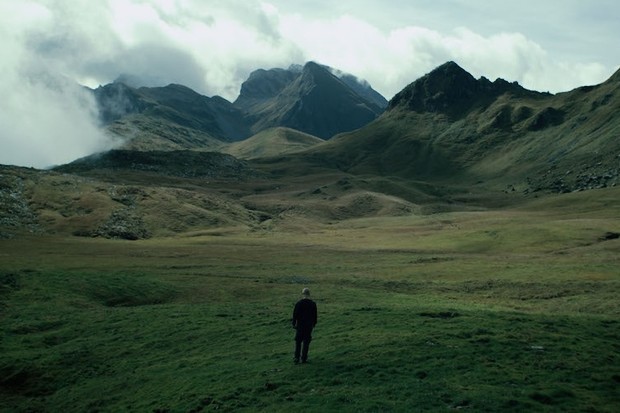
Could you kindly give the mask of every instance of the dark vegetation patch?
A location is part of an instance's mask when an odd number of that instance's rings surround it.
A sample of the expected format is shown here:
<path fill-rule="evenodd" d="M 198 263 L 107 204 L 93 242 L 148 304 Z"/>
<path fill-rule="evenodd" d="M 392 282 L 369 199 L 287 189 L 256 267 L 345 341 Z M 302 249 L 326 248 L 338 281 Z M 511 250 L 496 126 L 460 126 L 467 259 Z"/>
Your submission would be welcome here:
<path fill-rule="evenodd" d="M 20 289 L 20 277 L 18 274 L 9 272 L 2 272 L 0 275 L 0 295 L 14 291 Z"/>
<path fill-rule="evenodd" d="M 126 307 L 163 304 L 169 301 L 172 295 L 169 291 L 163 291 L 155 293 L 151 292 L 147 294 L 133 291 L 123 292 L 111 290 L 95 294 L 95 298 L 99 299 L 105 306 L 114 307 Z"/>
<path fill-rule="evenodd" d="M 69 164 L 54 169 L 61 172 L 78 173 L 101 169 L 117 170 L 122 169 L 160 174 L 185 178 L 213 178 L 242 179 L 252 176 L 256 176 L 257 172 L 249 168 L 246 163 L 226 154 L 215 152 L 200 152 L 188 150 L 174 151 L 143 151 L 113 150 L 108 152 L 79 159 Z"/>
<path fill-rule="evenodd" d="M 620 233 L 614 232 L 606 232 L 603 236 L 599 237 L 600 242 L 601 241 L 605 241 L 612 240 L 620 238 Z"/>
<path fill-rule="evenodd" d="M 131 307 L 164 304 L 173 300 L 177 293 L 177 289 L 170 285 L 148 279 L 143 276 L 127 274 L 128 275 L 109 276 L 104 278 L 90 277 L 83 280 L 83 283 L 75 284 L 75 287 L 83 294 L 101 304 L 108 307 Z"/>
<path fill-rule="evenodd" d="M 4 364 L 0 365 L 0 394 L 4 392 L 20 394 L 27 397 L 36 397 L 48 395 L 54 393 L 55 387 L 48 374 L 38 368 L 32 363 L 24 361 L 16 361 L 12 364 Z"/>
<path fill-rule="evenodd" d="M 528 130 L 533 131 L 537 131 L 553 126 L 559 125 L 564 121 L 565 113 L 563 110 L 551 107 L 547 107 L 539 112 L 529 121 L 527 126 Z"/>
<path fill-rule="evenodd" d="M 364 306 L 366 307 L 362 307 L 355 309 L 353 309 L 353 311 L 364 312 L 379 312 L 383 311 L 383 309 L 379 307 Z"/>
<path fill-rule="evenodd" d="M 445 319 L 449 319 L 461 316 L 461 314 L 455 311 L 441 311 L 439 312 L 425 312 L 419 313 L 420 316 L 425 317 L 434 318 Z"/>

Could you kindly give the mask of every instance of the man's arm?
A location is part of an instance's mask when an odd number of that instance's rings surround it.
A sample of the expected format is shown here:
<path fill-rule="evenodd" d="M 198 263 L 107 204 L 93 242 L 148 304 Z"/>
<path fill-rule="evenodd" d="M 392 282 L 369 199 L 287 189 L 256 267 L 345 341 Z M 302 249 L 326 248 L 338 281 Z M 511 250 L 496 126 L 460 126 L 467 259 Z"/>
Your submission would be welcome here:
<path fill-rule="evenodd" d="M 314 303 L 313 310 L 313 315 L 314 321 L 313 325 L 316 326 L 318 319 L 318 313 L 316 303 Z"/>
<path fill-rule="evenodd" d="M 297 303 L 294 308 L 293 312 L 292 321 L 292 325 L 295 329 L 297 326 L 297 321 L 299 308 L 298 310 L 298 303 Z"/>

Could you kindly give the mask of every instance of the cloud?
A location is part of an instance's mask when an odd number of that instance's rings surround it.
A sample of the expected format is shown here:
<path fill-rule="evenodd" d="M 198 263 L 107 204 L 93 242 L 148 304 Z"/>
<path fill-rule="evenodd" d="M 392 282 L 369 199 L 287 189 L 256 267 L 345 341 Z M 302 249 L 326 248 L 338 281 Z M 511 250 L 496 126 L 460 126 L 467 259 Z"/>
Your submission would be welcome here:
<path fill-rule="evenodd" d="M 47 0 L 47 24 L 30 26 L 28 47 L 50 65 L 59 66 L 66 75 L 90 86 L 107 83 L 124 73 L 148 86 L 182 83 L 206 95 L 221 95 L 230 100 L 237 98 L 241 84 L 253 70 L 260 68 L 287 67 L 291 64 L 314 60 L 368 80 L 373 87 L 389 98 L 409 83 L 448 60 L 454 60 L 475 76 L 502 77 L 510 81 L 518 81 L 526 87 L 539 90 L 562 91 L 587 83 L 598 83 L 611 74 L 611 69 L 594 61 L 566 62 L 550 54 L 540 45 L 518 31 L 482 35 L 466 25 L 447 31 L 412 25 L 389 28 L 369 20 L 370 11 L 331 16 L 328 9 L 312 13 L 312 9 L 304 8 L 303 13 L 296 13 L 291 6 L 282 10 L 267 0 L 230 0 L 226 2 L 211 0 L 108 0 L 99 2 Z M 374 3 L 365 2 L 367 9 Z M 410 14 L 413 6 L 407 6 Z M 321 9 L 329 7 L 326 2 Z"/>
<path fill-rule="evenodd" d="M 44 7 L 30 2 L 23 2 L 11 11 L 15 22 L 27 22 L 28 26 L 23 26 L 6 22 L 0 29 L 0 34 L 5 45 L 0 53 L 0 97 L 0 148 L 0 163 L 42 168 L 71 161 L 79 157 L 110 148 L 114 145 L 114 141 L 103 133 L 97 126 L 97 113 L 94 101 L 90 93 L 71 79 L 66 77 L 33 49 L 29 48 L 30 36 L 22 29 L 29 26 L 43 28 L 49 23 L 50 11 Z M 0 9 L 0 13 L 4 14 L 5 10 Z"/>
<path fill-rule="evenodd" d="M 284 37 L 290 39 L 305 53 L 307 57 L 352 73 L 369 81 L 372 86 L 389 98 L 398 92 L 407 84 L 449 60 L 453 60 L 477 77 L 484 76 L 493 79 L 500 77 L 510 81 L 517 81 L 526 87 L 535 90 L 556 92 L 568 90 L 581 85 L 603 82 L 611 71 L 600 63 L 572 63 L 556 60 L 538 44 L 520 33 L 500 33 L 484 37 L 465 27 L 461 27 L 445 33 L 422 27 L 409 26 L 385 32 L 362 20 L 346 15 L 331 19 L 311 21 L 300 15 L 282 16 L 280 29 Z"/>

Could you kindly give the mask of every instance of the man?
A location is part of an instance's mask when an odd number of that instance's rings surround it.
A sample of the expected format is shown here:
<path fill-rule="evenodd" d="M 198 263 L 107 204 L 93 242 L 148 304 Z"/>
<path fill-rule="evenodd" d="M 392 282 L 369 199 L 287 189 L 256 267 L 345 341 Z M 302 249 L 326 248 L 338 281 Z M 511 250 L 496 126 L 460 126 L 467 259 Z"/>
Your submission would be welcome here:
<path fill-rule="evenodd" d="M 310 291 L 307 287 L 302 290 L 302 298 L 295 304 L 292 321 L 293 326 L 296 330 L 295 341 L 296 342 L 294 360 L 295 364 L 299 363 L 301 355 L 301 363 L 307 363 L 309 346 L 312 339 L 311 334 L 313 329 L 316 325 L 317 321 L 317 307 L 315 302 L 310 299 Z"/>

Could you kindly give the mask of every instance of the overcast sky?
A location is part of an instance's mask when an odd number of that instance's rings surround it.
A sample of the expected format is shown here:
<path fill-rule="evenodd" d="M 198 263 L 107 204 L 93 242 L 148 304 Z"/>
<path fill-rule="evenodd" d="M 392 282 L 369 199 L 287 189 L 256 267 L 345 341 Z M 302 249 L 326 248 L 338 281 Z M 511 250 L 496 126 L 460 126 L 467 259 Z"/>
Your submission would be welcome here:
<path fill-rule="evenodd" d="M 517 2 L 476 0 L 101 0 L 0 0 L 0 35 L 3 40 L 0 49 L 0 162 L 39 167 L 68 161 L 115 145 L 96 126 L 96 111 L 90 98 L 71 82 L 94 87 L 111 82 L 122 74 L 131 76 L 146 86 L 182 83 L 208 96 L 220 95 L 234 102 L 248 73 L 259 68 L 284 67 L 313 60 L 364 78 L 388 99 L 411 82 L 448 60 L 453 60 L 476 77 L 503 78 L 534 90 L 556 92 L 605 81 L 620 66 L 620 23 L 620 2 L 613 0 L 521 0 Z"/>

